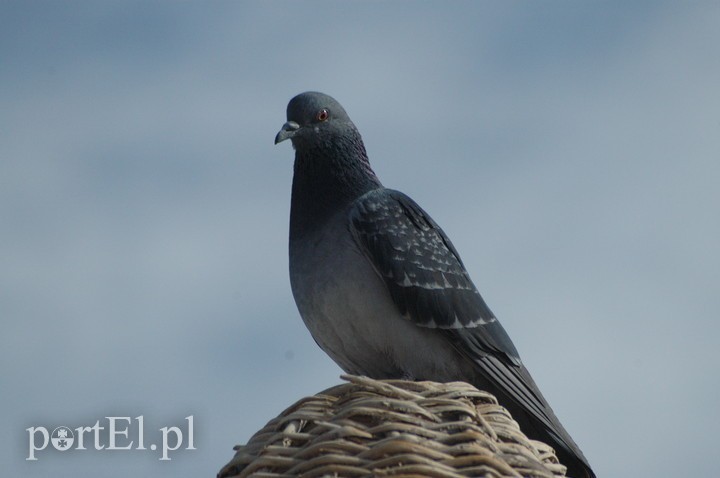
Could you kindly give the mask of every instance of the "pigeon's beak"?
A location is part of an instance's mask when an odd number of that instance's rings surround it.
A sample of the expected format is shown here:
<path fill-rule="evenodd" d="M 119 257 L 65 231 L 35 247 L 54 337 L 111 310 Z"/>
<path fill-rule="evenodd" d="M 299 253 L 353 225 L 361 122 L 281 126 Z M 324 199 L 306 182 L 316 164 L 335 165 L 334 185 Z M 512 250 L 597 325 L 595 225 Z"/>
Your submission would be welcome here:
<path fill-rule="evenodd" d="M 300 127 L 299 124 L 293 121 L 288 121 L 283 125 L 281 129 L 277 134 L 275 138 L 275 145 L 287 139 L 292 138 Z"/>

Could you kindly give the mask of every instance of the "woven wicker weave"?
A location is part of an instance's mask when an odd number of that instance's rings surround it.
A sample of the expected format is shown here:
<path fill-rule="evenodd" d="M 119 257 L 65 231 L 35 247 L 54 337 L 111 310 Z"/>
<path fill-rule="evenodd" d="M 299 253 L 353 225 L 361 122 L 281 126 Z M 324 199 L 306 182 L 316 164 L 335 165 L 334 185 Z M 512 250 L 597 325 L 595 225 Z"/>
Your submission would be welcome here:
<path fill-rule="evenodd" d="M 355 376 L 343 376 L 348 382 L 297 402 L 255 434 L 246 445 L 235 447 L 236 455 L 219 473 L 219 477 L 357 477 L 375 476 L 456 478 L 465 477 L 534 477 L 552 478 L 565 476 L 565 467 L 559 464 L 551 447 L 526 437 L 506 410 L 497 404 L 495 397 L 463 382 L 444 383 L 391 380 L 381 381 Z"/>

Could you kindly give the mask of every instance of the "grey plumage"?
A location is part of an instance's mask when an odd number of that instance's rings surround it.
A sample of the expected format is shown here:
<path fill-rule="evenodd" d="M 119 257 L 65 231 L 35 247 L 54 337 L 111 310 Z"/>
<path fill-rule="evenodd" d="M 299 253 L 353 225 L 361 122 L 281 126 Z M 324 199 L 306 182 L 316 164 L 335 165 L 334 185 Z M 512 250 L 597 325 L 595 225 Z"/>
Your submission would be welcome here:
<path fill-rule="evenodd" d="M 275 138 L 276 144 L 290 138 L 296 152 L 295 157 L 290 226 L 290 277 L 294 297 L 304 321 L 317 343 L 348 373 L 367 375 L 374 378 L 403 378 L 442 381 L 465 380 L 496 395 L 502 404 L 508 408 L 527 435 L 554 445 L 562 462 L 573 476 L 595 477 L 585 457 L 554 414 L 524 366 L 510 338 L 478 292 L 451 241 L 426 212 L 407 195 L 383 187 L 370 166 L 360 134 L 340 104 L 322 93 L 308 92 L 292 98 L 287 109 L 287 121 Z"/>

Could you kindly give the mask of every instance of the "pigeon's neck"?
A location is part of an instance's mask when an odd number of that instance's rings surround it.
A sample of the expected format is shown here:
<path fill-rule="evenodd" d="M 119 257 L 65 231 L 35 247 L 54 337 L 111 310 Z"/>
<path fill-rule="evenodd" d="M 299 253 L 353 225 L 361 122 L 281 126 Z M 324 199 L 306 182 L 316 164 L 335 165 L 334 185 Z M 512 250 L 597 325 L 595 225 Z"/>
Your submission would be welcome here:
<path fill-rule="evenodd" d="M 382 186 L 379 180 L 371 168 L 361 138 L 347 138 L 347 141 L 334 141 L 331 147 L 320 147 L 297 150 L 294 165 L 290 226 L 290 240 L 297 238 L 321 228 L 332 215 L 347 208 L 353 201 L 367 192 Z"/>

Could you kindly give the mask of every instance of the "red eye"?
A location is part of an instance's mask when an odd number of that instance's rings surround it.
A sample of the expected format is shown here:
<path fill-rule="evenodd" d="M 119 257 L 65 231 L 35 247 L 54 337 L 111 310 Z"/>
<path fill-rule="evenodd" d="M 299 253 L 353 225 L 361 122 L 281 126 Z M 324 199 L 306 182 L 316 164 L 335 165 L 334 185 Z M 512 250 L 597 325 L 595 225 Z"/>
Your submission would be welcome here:
<path fill-rule="evenodd" d="M 318 121 L 326 121 L 329 117 L 329 111 L 326 109 L 321 109 L 317 114 L 316 118 L 317 118 Z"/>

